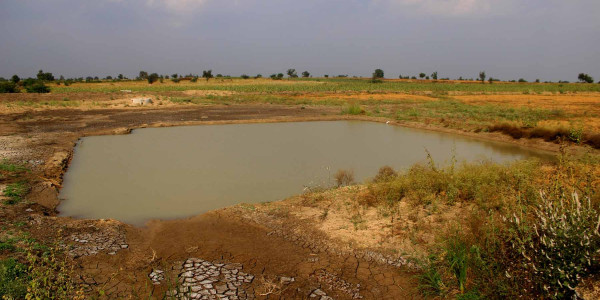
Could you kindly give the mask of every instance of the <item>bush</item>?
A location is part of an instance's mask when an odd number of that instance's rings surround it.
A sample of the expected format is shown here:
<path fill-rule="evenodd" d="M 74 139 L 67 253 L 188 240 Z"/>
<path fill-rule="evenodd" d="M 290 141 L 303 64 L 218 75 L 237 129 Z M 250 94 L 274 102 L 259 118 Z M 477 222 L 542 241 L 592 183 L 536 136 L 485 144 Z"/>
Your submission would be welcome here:
<path fill-rule="evenodd" d="M 9 258 L 10 259 L 0 260 L 0 299 L 25 299 L 27 292 L 27 267 L 13 259 Z"/>
<path fill-rule="evenodd" d="M 242 74 L 240 77 L 243 79 L 248 79 L 251 77 L 245 74 Z"/>
<path fill-rule="evenodd" d="M 338 187 L 350 185 L 354 182 L 354 172 L 350 170 L 338 170 L 336 174 L 334 176 Z"/>
<path fill-rule="evenodd" d="M 600 265 L 598 259 L 597 254 L 600 249 L 600 234 L 598 230 L 600 224 L 599 213 L 593 208 L 589 196 L 581 202 L 576 192 L 569 197 L 562 193 L 548 195 L 541 193 L 540 202 L 534 210 L 531 218 L 514 214 L 508 221 L 511 230 L 514 234 L 511 240 L 511 244 L 520 257 L 520 262 L 515 268 L 513 275 L 518 278 L 523 277 L 523 284 L 531 281 L 531 288 L 539 293 L 552 298 L 571 298 L 575 296 L 574 290 L 578 283 Z"/>
<path fill-rule="evenodd" d="M 153 73 L 147 76 L 147 80 L 149 84 L 153 84 L 155 82 L 159 79 L 159 75 L 157 73 Z"/>
<path fill-rule="evenodd" d="M 9 81 L 3 81 L 5 82 L 0 82 L 0 93 L 17 93 L 18 91 L 17 85 L 13 82 Z"/>
<path fill-rule="evenodd" d="M 29 93 L 50 93 L 50 88 L 43 83 L 42 81 L 39 81 L 30 85 L 25 86 L 26 91 Z"/>
<path fill-rule="evenodd" d="M 384 166 L 379 169 L 378 174 L 374 177 L 374 182 L 379 182 L 386 181 L 390 180 L 394 178 L 398 175 L 397 173 L 392 167 L 388 166 Z"/>

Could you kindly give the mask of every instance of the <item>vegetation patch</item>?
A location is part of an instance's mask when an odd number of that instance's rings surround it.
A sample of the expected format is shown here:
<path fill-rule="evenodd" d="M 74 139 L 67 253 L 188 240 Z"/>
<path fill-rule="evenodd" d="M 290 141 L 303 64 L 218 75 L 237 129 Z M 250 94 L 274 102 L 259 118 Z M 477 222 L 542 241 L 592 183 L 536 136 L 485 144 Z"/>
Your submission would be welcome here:
<path fill-rule="evenodd" d="M 25 182 L 17 182 L 16 183 L 12 183 L 7 185 L 3 193 L 4 196 L 8 198 L 9 199 L 4 202 L 7 204 L 11 205 L 20 202 L 27 193 L 29 189 Z"/>

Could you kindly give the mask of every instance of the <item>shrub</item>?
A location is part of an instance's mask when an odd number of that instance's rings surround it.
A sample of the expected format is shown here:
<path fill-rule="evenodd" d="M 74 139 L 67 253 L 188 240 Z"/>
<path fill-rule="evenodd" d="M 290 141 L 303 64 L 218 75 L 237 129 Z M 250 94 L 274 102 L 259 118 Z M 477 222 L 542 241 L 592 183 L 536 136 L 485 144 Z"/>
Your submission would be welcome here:
<path fill-rule="evenodd" d="M 17 85 L 14 83 L 10 81 L 2 81 L 4 82 L 0 82 L 0 93 L 17 93 L 18 91 Z"/>
<path fill-rule="evenodd" d="M 351 170 L 341 170 L 340 168 L 334 176 L 336 183 L 338 187 L 345 186 L 352 184 L 354 181 L 354 172 Z"/>
<path fill-rule="evenodd" d="M 243 79 L 248 79 L 251 77 L 245 74 L 242 74 L 240 77 Z"/>
<path fill-rule="evenodd" d="M 302 76 L 303 78 L 307 78 L 310 77 L 310 73 L 308 71 L 304 71 L 303 73 L 302 71 Z"/>
<path fill-rule="evenodd" d="M 562 193 L 556 193 L 549 195 L 541 193 L 540 202 L 534 210 L 531 218 L 514 214 L 508 221 L 513 236 L 510 242 L 520 258 L 520 263 L 516 267 L 513 274 L 507 273 L 508 276 L 524 277 L 523 284 L 531 281 L 531 288 L 539 293 L 552 298 L 572 298 L 575 294 L 574 290 L 580 281 L 599 266 L 597 254 L 600 249 L 600 235 L 598 231 L 600 224 L 599 213 L 593 208 L 589 196 L 581 202 L 576 192 L 569 197 Z"/>
<path fill-rule="evenodd" d="M 180 81 L 180 79 L 178 78 L 172 78 L 171 81 L 175 83 L 179 83 Z"/>
<path fill-rule="evenodd" d="M 11 78 L 11 81 L 16 84 L 20 82 L 20 80 L 21 80 L 19 76 L 15 74 L 15 76 L 14 74 Z"/>
<path fill-rule="evenodd" d="M 12 258 L 9 258 L 4 260 L 0 260 L 0 299 L 25 299 L 27 292 L 27 267 Z"/>
<path fill-rule="evenodd" d="M 37 81 L 37 82 L 30 85 L 26 85 L 25 88 L 28 93 L 48 93 L 50 92 L 50 88 L 47 86 L 41 81 Z"/>
<path fill-rule="evenodd" d="M 153 84 L 155 82 L 159 79 L 159 75 L 157 73 L 153 73 L 147 76 L 147 80 L 149 84 Z"/>
<path fill-rule="evenodd" d="M 378 174 L 374 177 L 374 182 L 378 182 L 387 181 L 391 179 L 392 179 L 398 175 L 397 173 L 392 167 L 388 166 L 384 166 L 379 169 Z"/>

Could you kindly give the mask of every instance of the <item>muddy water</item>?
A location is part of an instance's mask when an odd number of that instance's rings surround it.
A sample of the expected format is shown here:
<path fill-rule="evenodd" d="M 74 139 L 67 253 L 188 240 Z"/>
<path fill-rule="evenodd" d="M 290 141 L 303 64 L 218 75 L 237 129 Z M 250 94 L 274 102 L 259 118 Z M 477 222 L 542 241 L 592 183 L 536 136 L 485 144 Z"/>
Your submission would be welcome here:
<path fill-rule="evenodd" d="M 358 182 L 374 176 L 380 166 L 387 165 L 400 169 L 426 160 L 426 148 L 438 163 L 449 162 L 454 150 L 459 160 L 491 159 L 498 162 L 503 162 L 542 155 L 516 146 L 492 142 L 486 142 L 459 136 L 361 121 L 312 122 L 216 125 L 145 129 L 135 130 L 131 135 L 86 137 L 82 139 L 76 148 L 72 162 L 64 178 L 64 186 L 60 194 L 62 202 L 59 208 L 61 215 L 88 218 L 111 218 L 138 225 L 150 219 L 169 219 L 185 217 L 243 202 L 250 203 L 279 200 L 302 192 L 305 186 L 330 185 L 334 183 L 333 176 L 338 169 L 352 169 Z"/>

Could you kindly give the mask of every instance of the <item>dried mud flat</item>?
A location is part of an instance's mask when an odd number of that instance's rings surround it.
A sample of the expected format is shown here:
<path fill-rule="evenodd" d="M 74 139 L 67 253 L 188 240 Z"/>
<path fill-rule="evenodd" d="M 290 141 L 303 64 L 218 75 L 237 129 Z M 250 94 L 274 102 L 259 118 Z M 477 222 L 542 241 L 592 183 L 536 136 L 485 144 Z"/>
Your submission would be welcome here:
<path fill-rule="evenodd" d="M 57 216 L 58 194 L 63 174 L 69 163 L 75 143 L 81 136 L 107 134 L 126 134 L 133 128 L 241 122 L 263 122 L 342 119 L 337 108 L 314 106 L 302 106 L 266 105 L 196 106 L 80 110 L 76 109 L 35 110 L 0 114 L 0 158 L 24 162 L 30 170 L 32 188 L 25 202 L 0 209 L 0 220 L 26 223 L 32 235 L 42 240 L 56 237 L 75 263 L 78 280 L 89 294 L 102 290 L 107 298 L 141 297 L 170 295 L 185 299 L 404 299 L 419 298 L 413 265 L 402 256 L 377 249 L 353 248 L 338 240 L 329 237 L 317 228 L 318 224 L 307 222 L 291 213 L 281 214 L 250 210 L 239 206 L 218 210 L 187 219 L 167 221 L 153 221 L 141 228 L 111 220 L 79 220 Z M 546 144 L 538 147 L 554 150 L 552 145 Z M 510 139 L 494 135 L 494 139 Z M 294 210 L 296 206 L 290 205 L 287 209 Z"/>

